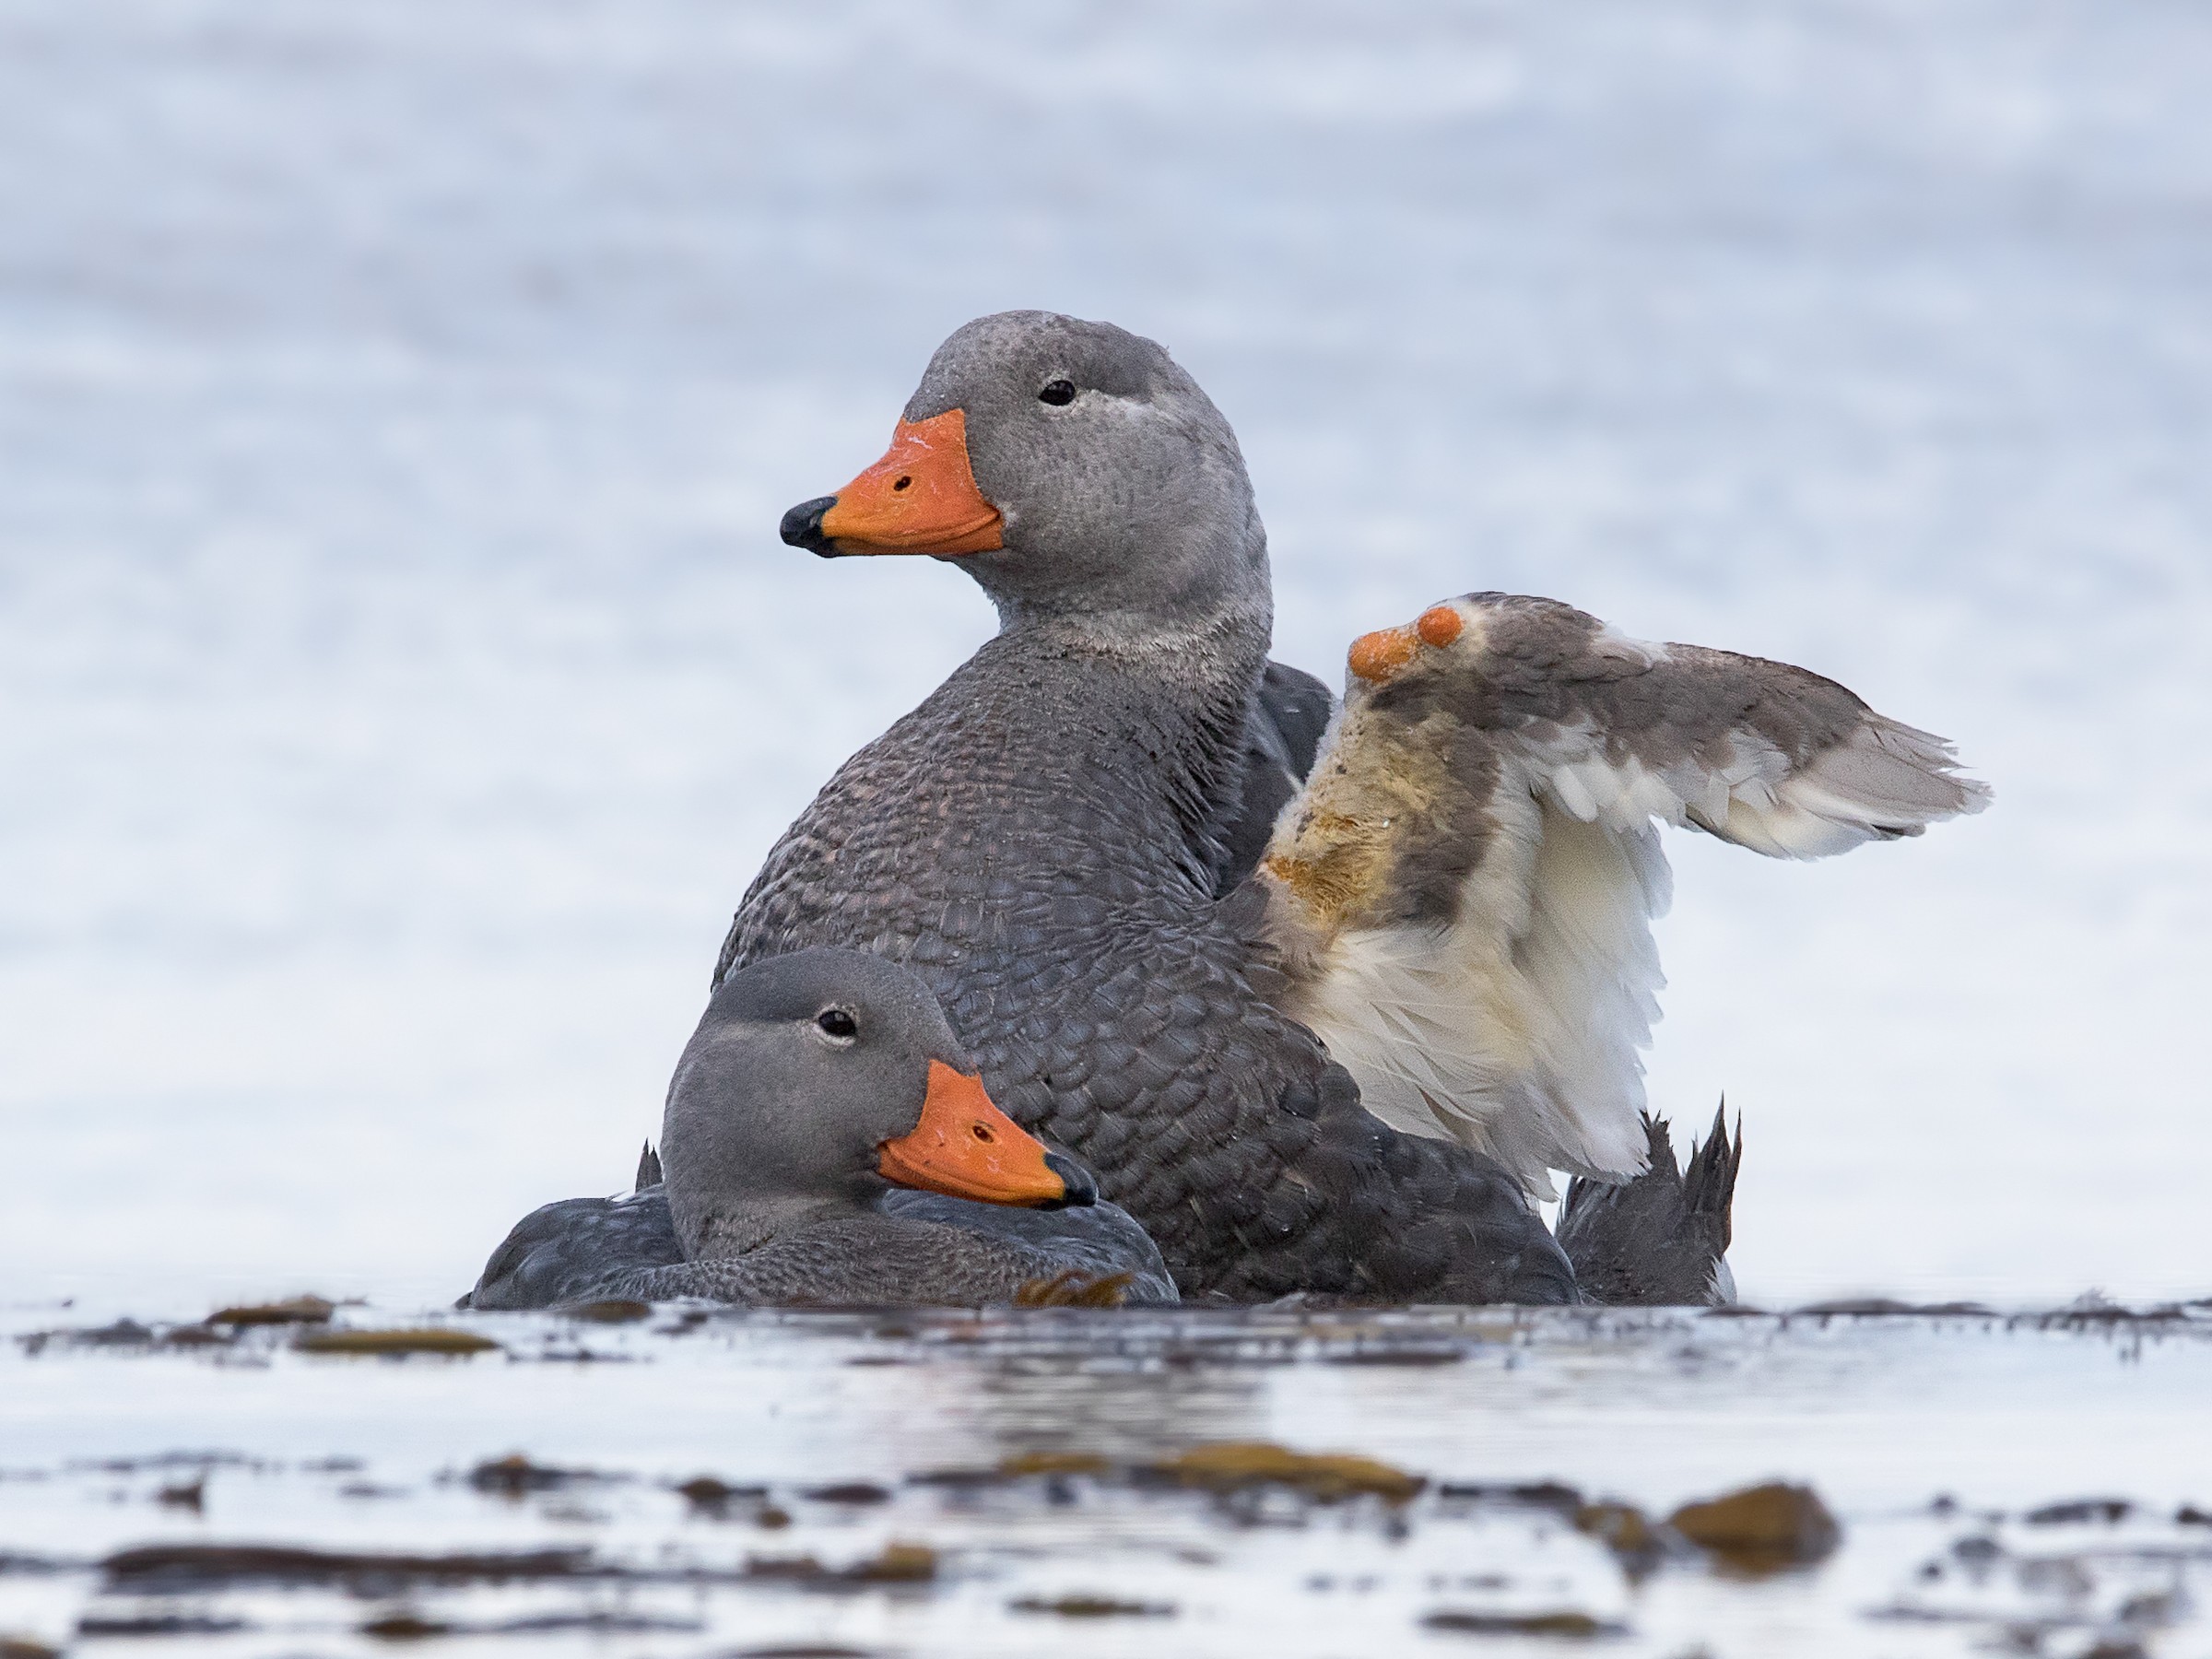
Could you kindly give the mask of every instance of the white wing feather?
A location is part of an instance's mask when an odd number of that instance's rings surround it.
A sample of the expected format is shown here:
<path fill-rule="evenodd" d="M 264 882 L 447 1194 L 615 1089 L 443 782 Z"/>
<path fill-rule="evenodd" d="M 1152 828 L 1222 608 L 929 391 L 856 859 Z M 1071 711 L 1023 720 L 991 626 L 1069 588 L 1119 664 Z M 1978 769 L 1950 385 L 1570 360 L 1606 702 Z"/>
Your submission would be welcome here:
<path fill-rule="evenodd" d="M 1647 724 L 1632 745 L 1602 724 L 1589 698 L 1576 721 L 1505 719 L 1485 733 L 1495 763 L 1488 791 L 1454 796 L 1440 759 L 1450 724 L 1377 707 L 1356 681 L 1302 795 L 1287 806 L 1262 872 L 1272 890 L 1268 923 L 1291 967 L 1289 1006 L 1357 1079 L 1368 1108 L 1400 1130 L 1459 1141 L 1492 1155 L 1537 1197 L 1552 1197 L 1551 1169 L 1615 1181 L 1639 1173 L 1647 1159 L 1642 1063 L 1663 982 L 1650 923 L 1668 906 L 1672 879 L 1653 822 L 1693 827 L 1772 857 L 1819 858 L 1987 805 L 1987 788 L 1958 775 L 1948 745 L 1859 706 L 1857 722 L 1795 763 L 1757 726 L 1755 697 L 1737 723 L 1673 745 Z M 1439 803 L 1472 819 L 1457 828 L 1480 853 L 1462 877 L 1449 923 L 1393 921 L 1388 891 L 1402 841 Z M 1672 663 L 1697 669 L 1706 686 L 1738 665 L 1751 691 L 1771 681 L 1779 697 L 1803 674 L 1782 665 L 1628 641 L 1607 631 L 1585 641 L 1591 651 L 1665 674 Z M 1300 878 L 1349 842 L 1369 853 L 1354 900 Z M 1463 599 L 1469 634 L 1432 673 L 1479 674 L 1485 607 Z"/>

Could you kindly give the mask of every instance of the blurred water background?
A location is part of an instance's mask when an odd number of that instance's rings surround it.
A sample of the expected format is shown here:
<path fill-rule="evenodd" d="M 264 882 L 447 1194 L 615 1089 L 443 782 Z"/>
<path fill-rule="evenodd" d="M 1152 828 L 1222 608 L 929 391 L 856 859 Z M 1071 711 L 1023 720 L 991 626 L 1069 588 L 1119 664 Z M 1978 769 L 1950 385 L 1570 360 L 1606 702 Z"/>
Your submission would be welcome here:
<path fill-rule="evenodd" d="M 547 1197 L 620 1187 L 702 997 L 725 919 L 770 842 L 841 759 L 924 696 L 993 626 L 971 583 L 928 561 L 819 563 L 776 542 L 776 516 L 873 459 L 933 344 L 971 314 L 1030 305 L 1110 319 L 1167 342 L 1239 427 L 1273 537 L 1280 656 L 1335 678 L 1350 636 L 1477 586 L 1557 594 L 1639 633 L 1772 654 L 1840 677 L 1886 712 L 1954 737 L 1999 793 L 1988 816 L 1819 866 L 1783 866 L 1681 835 L 1653 1096 L 1686 1124 L 1726 1094 L 1749 1128 L 1735 1264 L 1753 1301 L 1862 1289 L 2007 1300 L 2211 1290 L 2201 998 L 2212 982 L 2212 13 L 2185 0 L 1455 5 L 385 0 L 0 0 L 0 1278 L 11 1294 L 456 1293 L 514 1217 Z"/>

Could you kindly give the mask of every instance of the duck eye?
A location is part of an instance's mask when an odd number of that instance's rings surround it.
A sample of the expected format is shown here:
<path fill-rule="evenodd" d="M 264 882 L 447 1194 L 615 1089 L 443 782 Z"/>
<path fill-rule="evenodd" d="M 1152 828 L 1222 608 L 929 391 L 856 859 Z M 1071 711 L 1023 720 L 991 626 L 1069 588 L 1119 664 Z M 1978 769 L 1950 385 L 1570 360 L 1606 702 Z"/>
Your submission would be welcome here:
<path fill-rule="evenodd" d="M 1068 405 L 1076 398 L 1077 389 L 1071 382 L 1065 379 L 1055 379 L 1045 385 L 1037 394 L 1041 402 L 1056 406 Z"/>
<path fill-rule="evenodd" d="M 830 1008 L 818 1014 L 815 1022 L 819 1030 L 830 1038 L 841 1041 L 849 1041 L 857 1036 L 857 1022 L 850 1013 L 841 1008 Z"/>

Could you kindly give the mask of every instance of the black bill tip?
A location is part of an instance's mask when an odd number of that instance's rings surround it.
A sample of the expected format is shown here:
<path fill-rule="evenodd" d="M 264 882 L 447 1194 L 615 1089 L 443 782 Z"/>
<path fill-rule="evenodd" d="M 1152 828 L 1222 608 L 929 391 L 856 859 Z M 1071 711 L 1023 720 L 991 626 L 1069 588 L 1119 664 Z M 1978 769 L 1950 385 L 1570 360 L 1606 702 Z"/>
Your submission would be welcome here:
<path fill-rule="evenodd" d="M 1043 1159 L 1047 1168 L 1061 1178 L 1065 1188 L 1064 1196 L 1037 1206 L 1043 1208 L 1081 1207 L 1093 1206 L 1099 1201 L 1095 1180 L 1084 1167 L 1062 1154 L 1048 1151 Z"/>
<path fill-rule="evenodd" d="M 781 539 L 787 545 L 805 548 L 823 558 L 837 557 L 837 551 L 822 530 L 822 521 L 828 511 L 836 505 L 838 497 L 827 496 L 807 500 L 791 508 L 782 516 L 780 525 Z"/>

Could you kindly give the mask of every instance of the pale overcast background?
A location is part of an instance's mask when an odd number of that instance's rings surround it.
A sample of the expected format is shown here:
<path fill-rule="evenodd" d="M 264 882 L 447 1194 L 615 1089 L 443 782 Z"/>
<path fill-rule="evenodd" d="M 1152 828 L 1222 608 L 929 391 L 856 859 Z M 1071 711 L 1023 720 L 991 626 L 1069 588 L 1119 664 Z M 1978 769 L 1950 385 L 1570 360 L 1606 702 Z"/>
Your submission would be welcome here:
<path fill-rule="evenodd" d="M 770 842 L 841 759 L 921 698 L 993 625 L 959 572 L 919 560 L 823 564 L 776 542 L 777 515 L 872 460 L 935 342 L 971 314 L 1026 305 L 1112 320 L 1166 342 L 1239 428 L 1275 547 L 1280 656 L 1335 678 L 1351 636 L 1478 586 L 1562 596 L 1639 633 L 1771 654 L 1841 678 L 1887 712 L 1952 736 L 1999 794 L 1988 816 L 1818 866 L 1787 866 L 1681 835 L 1653 1094 L 1687 1128 L 1725 1090 L 1748 1124 L 1735 1270 L 1755 1302 L 1853 1290 L 2015 1300 L 2212 1291 L 2204 1000 L 2212 984 L 2212 13 L 2187 0 L 1759 4 L 729 4 L 669 0 L 0 1 L 0 1279 L 9 1295 L 130 1295 L 151 1313 L 247 1290 L 450 1298 L 529 1206 L 625 1184 L 735 901 Z"/>

